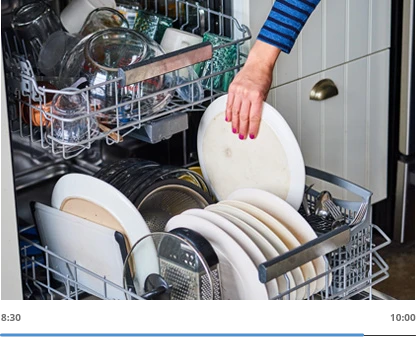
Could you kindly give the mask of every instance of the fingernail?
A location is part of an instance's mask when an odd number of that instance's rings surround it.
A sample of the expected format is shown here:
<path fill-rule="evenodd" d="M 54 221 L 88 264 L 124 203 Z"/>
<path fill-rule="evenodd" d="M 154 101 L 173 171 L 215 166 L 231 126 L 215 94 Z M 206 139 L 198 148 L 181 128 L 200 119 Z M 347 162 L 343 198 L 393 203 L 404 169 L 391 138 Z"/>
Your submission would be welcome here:
<path fill-rule="evenodd" d="M 226 117 L 225 116 L 225 121 L 228 122 L 228 118 Z"/>
<path fill-rule="evenodd" d="M 250 134 L 250 139 L 254 139 L 255 138 L 254 134 Z"/>
<path fill-rule="evenodd" d="M 240 134 L 239 137 L 240 140 L 244 140 L 244 136 Z"/>
<path fill-rule="evenodd" d="M 236 128 L 233 128 L 232 131 L 234 134 L 238 132 L 237 131 Z"/>

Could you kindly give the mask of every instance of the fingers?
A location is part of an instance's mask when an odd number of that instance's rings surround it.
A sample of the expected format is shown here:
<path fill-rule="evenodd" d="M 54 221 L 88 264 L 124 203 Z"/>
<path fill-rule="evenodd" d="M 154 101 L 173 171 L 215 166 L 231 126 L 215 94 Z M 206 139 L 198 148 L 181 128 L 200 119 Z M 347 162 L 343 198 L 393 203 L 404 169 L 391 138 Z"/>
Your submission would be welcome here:
<path fill-rule="evenodd" d="M 231 119 L 232 125 L 232 131 L 235 135 L 236 134 L 239 132 L 240 113 L 242 101 L 241 97 L 239 95 L 235 95 L 234 98 L 232 109 L 232 115 Z"/>
<path fill-rule="evenodd" d="M 234 102 L 234 97 L 235 97 L 234 93 L 230 91 L 228 95 L 226 107 L 225 117 L 225 121 L 227 122 L 231 122 L 232 118 L 232 109 Z"/>
<path fill-rule="evenodd" d="M 248 133 L 249 131 L 249 136 L 251 139 L 255 139 L 257 137 L 260 125 L 262 112 L 263 104 L 263 100 L 260 99 L 253 102 L 252 101 L 250 112 L 250 119 L 249 128 Z"/>
<path fill-rule="evenodd" d="M 242 102 L 239 115 L 239 131 L 238 129 L 239 134 L 239 138 L 242 140 L 247 138 L 247 135 L 249 128 L 250 117 L 251 111 L 250 112 L 251 102 L 246 99 Z"/>

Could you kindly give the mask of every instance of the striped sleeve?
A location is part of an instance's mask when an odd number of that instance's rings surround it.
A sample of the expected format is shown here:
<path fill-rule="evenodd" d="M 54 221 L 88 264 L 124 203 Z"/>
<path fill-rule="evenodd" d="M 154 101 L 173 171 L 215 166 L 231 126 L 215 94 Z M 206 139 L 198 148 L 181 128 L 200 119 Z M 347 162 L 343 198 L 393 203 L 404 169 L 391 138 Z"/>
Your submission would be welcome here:
<path fill-rule="evenodd" d="M 258 36 L 258 39 L 264 42 L 268 43 L 277 47 L 286 53 L 290 52 L 299 34 L 310 15 L 318 4 L 320 0 L 276 0 L 268 17 Z"/>

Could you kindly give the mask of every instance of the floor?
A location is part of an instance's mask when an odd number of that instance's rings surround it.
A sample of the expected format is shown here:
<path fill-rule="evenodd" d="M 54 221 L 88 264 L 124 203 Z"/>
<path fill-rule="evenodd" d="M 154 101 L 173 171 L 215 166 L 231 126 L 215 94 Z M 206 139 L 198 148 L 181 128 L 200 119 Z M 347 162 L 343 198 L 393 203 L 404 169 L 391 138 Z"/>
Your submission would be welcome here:
<path fill-rule="evenodd" d="M 389 266 L 389 278 L 376 285 L 374 288 L 398 300 L 415 300 L 415 242 L 413 241 L 404 244 L 400 244 L 394 242 L 388 246 L 380 250 L 380 254 Z M 375 237 L 375 242 L 380 239 Z"/>

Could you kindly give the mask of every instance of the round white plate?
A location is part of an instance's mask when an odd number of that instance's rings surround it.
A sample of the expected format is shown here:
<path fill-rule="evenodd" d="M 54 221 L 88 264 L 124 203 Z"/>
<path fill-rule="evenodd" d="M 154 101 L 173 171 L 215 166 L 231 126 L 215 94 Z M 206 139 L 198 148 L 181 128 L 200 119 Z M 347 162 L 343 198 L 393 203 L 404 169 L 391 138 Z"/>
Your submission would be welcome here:
<path fill-rule="evenodd" d="M 223 230 L 233 238 L 244 250 L 250 257 L 253 262 L 257 267 L 261 264 L 267 261 L 267 259 L 263 253 L 255 243 L 251 240 L 249 236 L 231 222 L 222 216 L 218 214 L 202 209 L 191 209 L 181 213 L 196 216 L 211 222 L 212 223 Z M 268 292 L 269 299 L 273 298 L 279 294 L 278 284 L 275 279 L 265 284 Z"/>
<path fill-rule="evenodd" d="M 273 245 L 280 255 L 287 253 L 288 251 L 300 246 L 299 241 L 290 232 L 290 231 L 274 218 L 257 207 L 244 202 L 233 200 L 226 200 L 219 202 L 219 205 L 230 207 L 232 209 L 238 209 L 244 212 L 253 218 L 250 223 L 252 227 L 256 229 L 260 233 Z M 295 285 L 299 285 L 305 282 L 305 279 L 309 279 L 316 276 L 313 264 L 310 262 L 303 266 L 294 269 L 291 272 L 295 281 Z M 306 293 L 304 286 L 296 291 L 296 295 L 297 299 L 303 299 Z M 312 282 L 310 290 L 314 290 L 316 286 L 316 282 Z"/>
<path fill-rule="evenodd" d="M 196 231 L 208 240 L 213 247 L 218 256 L 220 273 L 222 295 L 222 299 L 227 300 L 268 300 L 268 295 L 266 286 L 259 281 L 257 268 L 243 248 L 224 231 L 212 223 L 204 219 L 190 215 L 181 214 L 171 218 L 166 225 L 165 231 L 169 231 L 176 228 L 187 228 Z"/>
<path fill-rule="evenodd" d="M 198 156 L 203 174 L 218 200 L 222 200 L 235 190 L 242 188 L 257 188 L 269 191 L 285 200 L 297 210 L 300 206 L 303 197 L 305 182 L 305 169 L 304 162 L 300 148 L 292 131 L 282 116 L 270 105 L 264 103 L 259 133 L 256 139 L 240 140 L 238 136 L 232 133 L 230 123 L 225 122 L 225 111 L 227 99 L 227 94 L 212 102 L 205 112 L 199 125 L 197 141 Z"/>
<path fill-rule="evenodd" d="M 273 245 L 250 224 L 257 220 L 248 214 L 236 208 L 225 205 L 216 204 L 208 207 L 206 209 L 218 214 L 232 222 L 236 226 L 245 232 L 262 251 L 268 260 L 276 257 L 280 255 Z M 276 279 L 279 287 L 280 293 L 282 293 L 295 286 L 296 284 L 291 272 L 287 273 L 289 284 L 284 276 L 281 276 Z M 293 290 L 290 294 L 290 299 L 293 300 L 297 299 L 297 292 Z M 289 299 L 285 295 L 283 299 Z"/>
<path fill-rule="evenodd" d="M 101 180 L 91 176 L 76 173 L 72 173 L 64 176 L 58 180 L 53 189 L 51 204 L 54 208 L 60 209 L 67 199 L 78 198 L 92 202 L 108 211 L 121 225 L 125 229 L 125 233 L 131 247 L 140 239 L 144 236 L 151 233 L 148 226 L 139 212 L 133 204 L 120 192 L 116 188 Z M 152 273 L 159 273 L 159 265 L 155 246 L 149 241 L 153 240 L 146 240 L 148 243 L 141 245 L 140 251 L 138 250 L 133 252 L 135 270 L 139 286 L 143 289 L 144 282 L 148 275 Z"/>
<path fill-rule="evenodd" d="M 237 190 L 230 194 L 227 199 L 243 201 L 259 208 L 272 216 L 283 224 L 296 238 L 302 245 L 317 238 L 317 235 L 305 219 L 294 209 L 286 202 L 277 196 L 262 190 L 250 188 Z M 316 275 L 319 275 L 326 272 L 326 266 L 324 256 L 312 260 L 315 269 Z M 316 282 L 316 291 L 319 291 L 325 288 L 325 277 L 321 277 Z M 333 276 L 329 273 L 329 282 L 330 284 Z"/>

